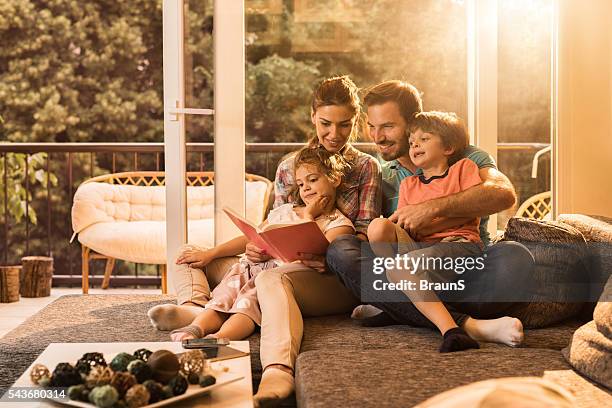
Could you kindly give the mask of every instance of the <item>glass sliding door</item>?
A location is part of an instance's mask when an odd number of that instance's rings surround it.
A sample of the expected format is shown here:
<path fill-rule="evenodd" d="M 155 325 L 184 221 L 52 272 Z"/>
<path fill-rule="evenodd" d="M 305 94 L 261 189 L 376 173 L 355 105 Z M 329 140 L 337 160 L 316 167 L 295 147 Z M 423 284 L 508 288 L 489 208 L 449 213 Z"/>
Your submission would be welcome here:
<path fill-rule="evenodd" d="M 208 247 L 236 236 L 236 230 L 219 210 L 226 206 L 244 214 L 244 17 L 242 1 L 163 0 L 164 60 L 164 140 L 165 146 L 167 249 L 169 289 L 173 291 L 175 265 L 172 261 L 183 244 L 190 243 Z"/>

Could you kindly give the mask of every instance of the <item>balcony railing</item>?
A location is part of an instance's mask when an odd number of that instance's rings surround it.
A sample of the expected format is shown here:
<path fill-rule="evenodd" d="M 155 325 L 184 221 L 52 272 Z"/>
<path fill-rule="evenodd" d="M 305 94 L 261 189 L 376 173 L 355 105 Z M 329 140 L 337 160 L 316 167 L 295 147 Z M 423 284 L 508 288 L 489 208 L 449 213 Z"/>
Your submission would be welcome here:
<path fill-rule="evenodd" d="M 3 222 L 1 258 L 4 264 L 18 263 L 21 256 L 46 254 L 54 257 L 55 265 L 54 286 L 79 286 L 81 279 L 80 250 L 77 243 L 69 244 L 72 233 L 70 210 L 75 189 L 86 179 L 101 174 L 121 171 L 152 170 L 158 171 L 164 168 L 163 157 L 164 143 L 0 143 L 0 152 L 4 170 L 1 176 L 4 199 L 2 203 Z M 283 156 L 302 147 L 303 143 L 246 143 L 245 148 L 247 155 L 246 172 L 260 174 L 273 181 L 277 165 Z M 17 181 L 25 191 L 24 199 L 19 204 L 23 207 L 24 216 L 20 222 L 9 217 L 9 177 L 15 177 L 9 174 L 9 157 L 16 154 L 25 155 L 25 163 L 39 153 L 45 154 L 36 169 L 26 164 Z M 147 268 L 133 263 L 133 273 L 128 272 L 129 265 L 118 261 L 114 271 L 121 270 L 121 275 L 114 275 L 112 286 L 141 285 L 160 285 L 159 270 L 158 266 L 152 273 L 150 266 L 143 274 L 138 268 Z M 214 170 L 214 143 L 187 143 L 188 171 Z M 548 145 L 540 143 L 498 143 L 499 151 L 524 151 L 532 154 Z M 51 177 L 42 177 L 38 172 L 33 180 L 38 180 L 38 186 L 32 186 L 32 171 L 55 174 L 58 181 L 54 187 Z M 375 153 L 375 146 L 371 143 L 355 143 L 356 148 L 369 153 Z M 103 273 L 101 269 L 90 281 L 95 284 L 101 282 Z M 35 209 L 38 221 L 35 225 L 29 217 Z M 95 274 L 96 269 L 92 267 L 91 272 Z"/>

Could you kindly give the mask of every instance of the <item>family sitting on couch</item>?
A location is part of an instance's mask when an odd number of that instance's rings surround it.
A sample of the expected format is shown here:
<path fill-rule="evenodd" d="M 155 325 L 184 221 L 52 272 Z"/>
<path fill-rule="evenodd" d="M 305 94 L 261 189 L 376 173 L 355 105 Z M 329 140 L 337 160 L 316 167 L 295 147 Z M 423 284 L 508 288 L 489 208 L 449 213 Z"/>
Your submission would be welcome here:
<path fill-rule="evenodd" d="M 266 223 L 316 222 L 330 243 L 326 256 L 305 253 L 301 262 L 285 264 L 273 258 L 242 236 L 208 250 L 187 245 L 177 257 L 177 305 L 159 305 L 148 311 L 153 325 L 161 330 L 172 330 L 172 340 L 203 337 L 226 337 L 233 340 L 243 339 L 261 326 L 261 360 L 264 370 L 255 401 L 257 406 L 275 403 L 291 395 L 295 388 L 293 373 L 303 334 L 303 317 L 349 313 L 364 326 L 403 324 L 437 329 L 442 334 L 440 353 L 479 347 L 478 342 L 494 342 L 516 347 L 523 339 L 522 313 L 528 313 L 529 301 L 518 304 L 508 301 L 508 291 L 522 282 L 530 282 L 533 259 L 528 249 L 515 242 L 501 242 L 490 245 L 486 227 L 488 216 L 513 206 L 516 193 L 506 176 L 497 170 L 492 156 L 470 144 L 464 123 L 453 113 L 423 112 L 420 94 L 415 87 L 403 81 L 387 81 L 370 88 L 364 97 L 369 133 L 385 163 L 381 166 L 375 158 L 352 147 L 361 111 L 358 89 L 348 76 L 326 79 L 314 90 L 310 116 L 316 132 L 305 148 L 281 162 L 276 173 L 274 206 Z M 379 278 L 388 284 L 417 285 L 420 280 L 450 284 L 461 278 L 466 289 L 449 295 L 429 288 L 401 290 L 400 298 L 374 293 L 369 280 L 376 258 L 393 258 L 399 254 L 412 258 L 484 258 L 482 270 L 462 273 L 423 263 L 409 271 L 389 266 Z"/>

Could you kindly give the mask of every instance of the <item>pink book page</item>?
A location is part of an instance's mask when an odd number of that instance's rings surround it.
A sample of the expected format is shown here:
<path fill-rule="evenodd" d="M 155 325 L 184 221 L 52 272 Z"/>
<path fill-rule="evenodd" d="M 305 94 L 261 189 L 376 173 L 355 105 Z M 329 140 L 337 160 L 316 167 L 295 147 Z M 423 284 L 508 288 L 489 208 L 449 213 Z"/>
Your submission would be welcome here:
<path fill-rule="evenodd" d="M 301 253 L 319 255 L 325 255 L 329 243 L 317 224 L 313 221 L 273 229 L 265 231 L 260 234 L 276 251 L 279 255 L 278 259 L 280 259 L 285 262 L 292 262 L 304 258 L 298 254 Z"/>
<path fill-rule="evenodd" d="M 250 241 L 260 248 L 265 250 L 268 254 L 276 258 L 280 259 L 277 254 L 274 250 L 259 234 L 256 228 L 250 223 L 240 217 L 232 211 L 224 208 L 224 211 L 232 221 Z"/>
<path fill-rule="evenodd" d="M 249 240 L 259 247 L 263 249 L 271 256 L 284 262 L 292 262 L 304 258 L 299 253 L 319 255 L 325 255 L 329 243 L 323 233 L 314 221 L 283 226 L 267 230 L 262 232 L 249 222 L 229 209 L 224 209 L 224 211 Z"/>

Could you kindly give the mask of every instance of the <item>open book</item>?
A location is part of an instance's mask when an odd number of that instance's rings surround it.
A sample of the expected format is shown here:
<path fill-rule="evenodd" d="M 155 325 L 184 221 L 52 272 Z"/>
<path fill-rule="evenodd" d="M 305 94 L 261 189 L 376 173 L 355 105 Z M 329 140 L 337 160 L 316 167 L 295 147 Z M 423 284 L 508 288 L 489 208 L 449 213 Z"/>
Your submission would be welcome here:
<path fill-rule="evenodd" d="M 324 255 L 329 244 L 329 242 L 315 221 L 306 221 L 302 223 L 294 224 L 276 224 L 266 225 L 262 230 L 229 208 L 222 209 L 249 240 L 275 258 L 288 263 L 298 260 L 303 259 L 298 253 Z"/>

